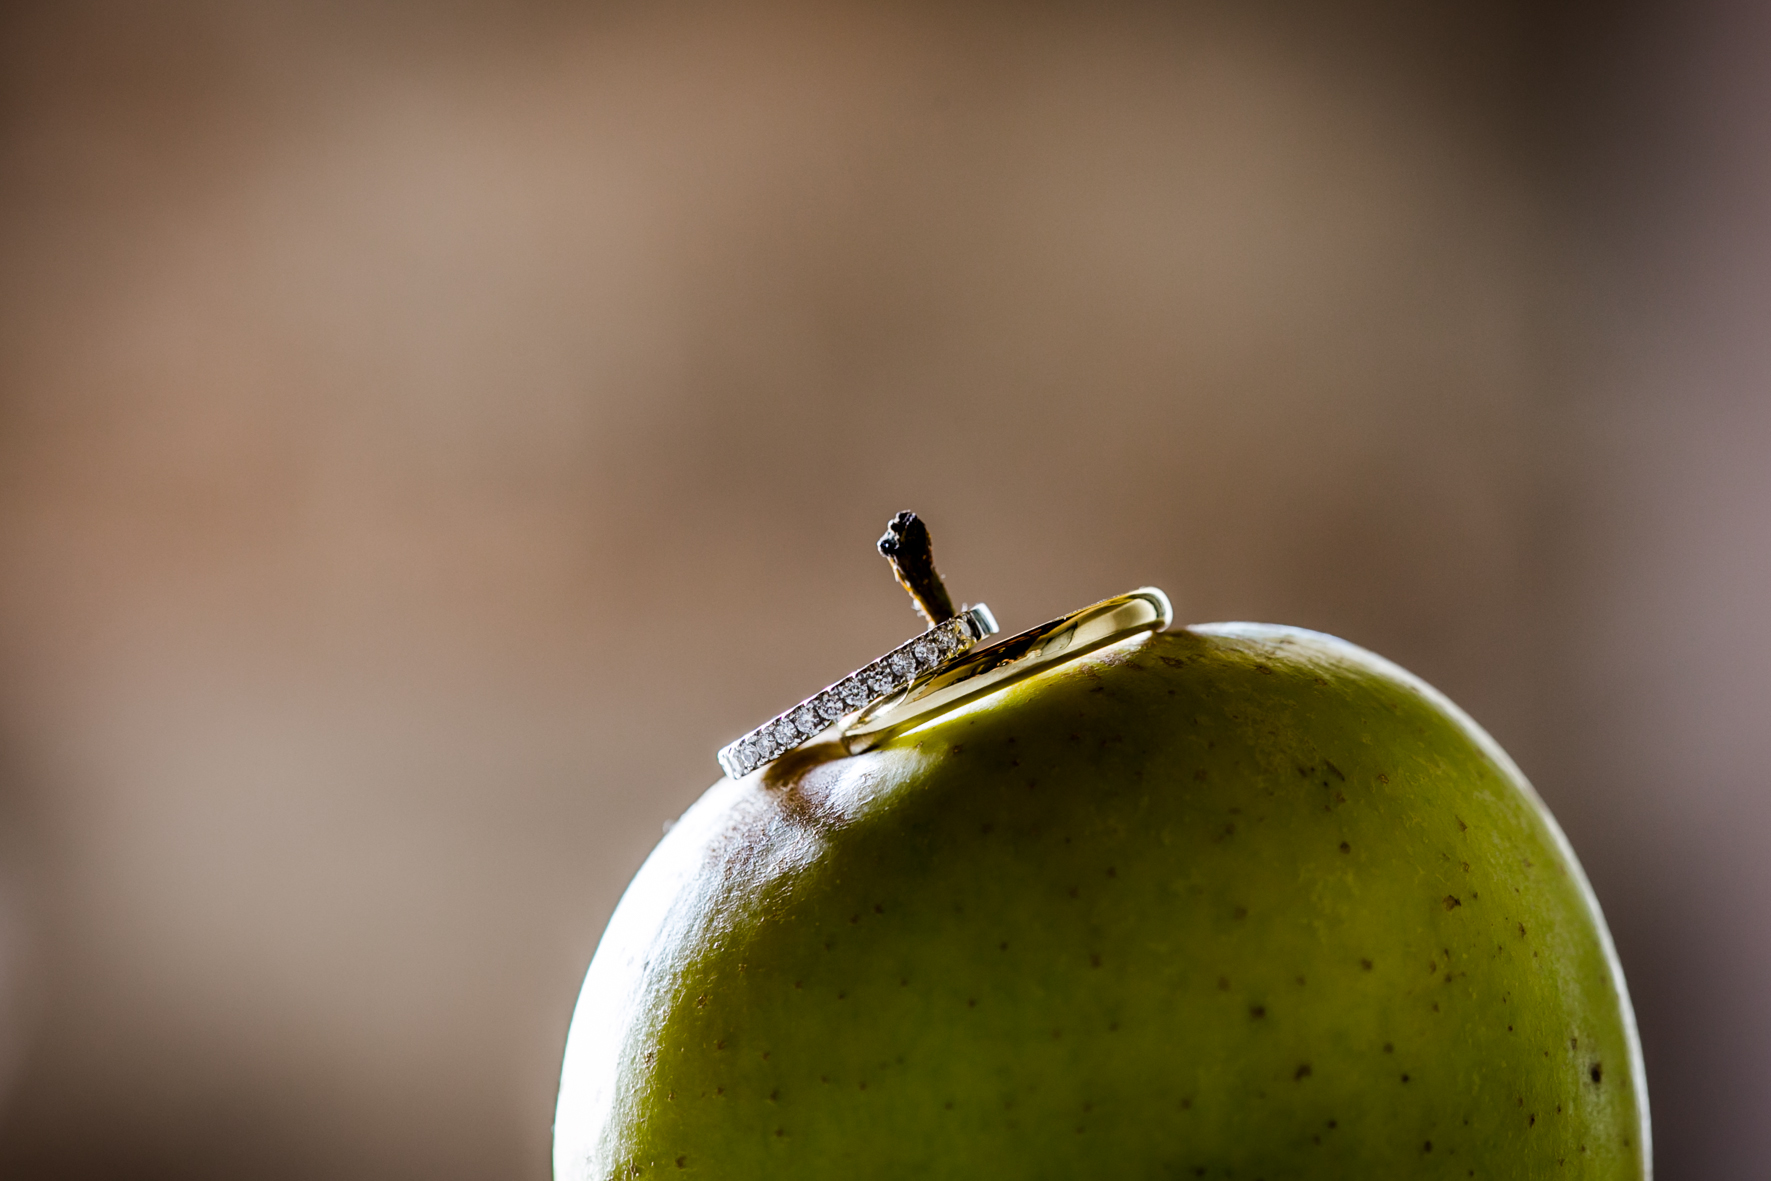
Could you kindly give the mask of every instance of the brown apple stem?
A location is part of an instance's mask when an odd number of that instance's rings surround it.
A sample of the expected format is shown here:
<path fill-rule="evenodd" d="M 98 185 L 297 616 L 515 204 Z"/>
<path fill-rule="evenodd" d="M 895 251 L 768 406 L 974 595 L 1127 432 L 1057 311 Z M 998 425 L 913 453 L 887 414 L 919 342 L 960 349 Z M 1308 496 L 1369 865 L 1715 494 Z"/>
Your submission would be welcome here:
<path fill-rule="evenodd" d="M 910 595 L 919 613 L 933 626 L 954 618 L 956 612 L 951 598 L 934 566 L 930 536 L 925 523 L 913 512 L 906 511 L 896 514 L 878 543 L 879 550 L 890 562 L 896 579 Z"/>

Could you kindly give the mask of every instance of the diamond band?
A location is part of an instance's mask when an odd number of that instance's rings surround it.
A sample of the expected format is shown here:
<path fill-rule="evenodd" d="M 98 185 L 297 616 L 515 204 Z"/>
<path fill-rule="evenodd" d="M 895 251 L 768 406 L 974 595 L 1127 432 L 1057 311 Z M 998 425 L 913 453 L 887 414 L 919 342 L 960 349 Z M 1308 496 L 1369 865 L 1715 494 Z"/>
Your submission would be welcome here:
<path fill-rule="evenodd" d="M 717 759 L 730 777 L 736 780 L 809 740 L 841 719 L 874 704 L 937 671 L 998 630 L 996 621 L 986 605 L 979 604 L 915 637 L 720 750 Z"/>

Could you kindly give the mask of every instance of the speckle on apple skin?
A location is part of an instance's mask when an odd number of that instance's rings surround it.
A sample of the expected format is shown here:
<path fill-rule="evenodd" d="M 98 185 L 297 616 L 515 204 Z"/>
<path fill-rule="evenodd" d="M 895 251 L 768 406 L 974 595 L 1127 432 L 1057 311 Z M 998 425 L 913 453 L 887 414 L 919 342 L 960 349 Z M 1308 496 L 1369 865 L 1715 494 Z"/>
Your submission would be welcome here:
<path fill-rule="evenodd" d="M 859 757 L 812 746 L 739 783 L 721 782 L 675 826 L 631 887 L 593 964 L 573 1027 L 555 1129 L 558 1181 L 600 1181 L 651 1161 L 732 1179 L 1148 1175 L 1360 1177 L 1554 1174 L 1619 1180 L 1643 1178 L 1646 1134 L 1639 1060 L 1615 961 L 1577 865 L 1529 787 L 1491 740 L 1429 688 L 1370 654 L 1314 632 L 1217 624 L 1148 638 L 1092 654 Z"/>

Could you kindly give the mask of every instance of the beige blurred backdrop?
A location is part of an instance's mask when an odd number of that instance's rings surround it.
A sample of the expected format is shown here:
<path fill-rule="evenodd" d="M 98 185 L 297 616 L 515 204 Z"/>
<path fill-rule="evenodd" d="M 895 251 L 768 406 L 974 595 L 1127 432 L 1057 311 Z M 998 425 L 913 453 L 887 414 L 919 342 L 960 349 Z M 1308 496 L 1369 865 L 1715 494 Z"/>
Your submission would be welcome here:
<path fill-rule="evenodd" d="M 1016 629 L 1143 582 L 1166 587 L 1184 620 L 1255 618 L 1328 629 L 1400 661 L 1447 690 L 1514 751 L 1569 829 L 1610 915 L 1641 1012 L 1663 1179 L 1759 1176 L 1771 1150 L 1771 803 L 1767 799 L 1771 552 L 1771 22 L 1750 4 L 1417 6 L 1384 0 L 1126 5 L 73 3 L 12 5 L 0 28 L 0 1176 L 24 1178 L 545 1178 L 557 1064 L 577 987 L 607 914 L 661 829 L 715 777 L 718 745 L 913 632 L 917 623 L 871 544 L 896 509 L 925 514 L 951 587 Z"/>

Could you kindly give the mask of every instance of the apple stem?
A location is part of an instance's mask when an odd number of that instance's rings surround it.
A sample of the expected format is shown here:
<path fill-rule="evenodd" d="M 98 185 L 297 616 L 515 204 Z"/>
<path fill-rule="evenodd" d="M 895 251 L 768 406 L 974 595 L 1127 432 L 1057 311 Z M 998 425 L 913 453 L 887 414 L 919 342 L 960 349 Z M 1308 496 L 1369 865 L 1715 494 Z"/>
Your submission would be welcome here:
<path fill-rule="evenodd" d="M 878 540 L 878 549 L 888 560 L 898 581 L 910 595 L 917 610 L 932 627 L 955 617 L 956 612 L 951 598 L 934 566 L 930 536 L 925 523 L 913 512 L 905 511 L 897 514 L 888 525 L 886 533 Z"/>

